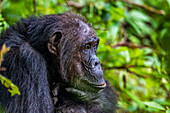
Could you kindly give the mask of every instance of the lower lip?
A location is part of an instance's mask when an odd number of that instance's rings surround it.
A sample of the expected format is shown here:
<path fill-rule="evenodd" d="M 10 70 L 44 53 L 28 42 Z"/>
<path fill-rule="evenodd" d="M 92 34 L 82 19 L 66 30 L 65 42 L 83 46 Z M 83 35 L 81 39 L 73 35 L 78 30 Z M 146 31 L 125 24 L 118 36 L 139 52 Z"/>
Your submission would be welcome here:
<path fill-rule="evenodd" d="M 95 85 L 95 87 L 100 88 L 105 88 L 106 87 L 106 83 L 102 83 L 101 85 Z"/>
<path fill-rule="evenodd" d="M 83 80 L 84 82 L 90 84 L 94 87 L 97 88 L 101 88 L 102 89 L 106 87 L 106 83 L 104 82 L 101 84 L 96 84 L 92 83 L 87 80 Z"/>

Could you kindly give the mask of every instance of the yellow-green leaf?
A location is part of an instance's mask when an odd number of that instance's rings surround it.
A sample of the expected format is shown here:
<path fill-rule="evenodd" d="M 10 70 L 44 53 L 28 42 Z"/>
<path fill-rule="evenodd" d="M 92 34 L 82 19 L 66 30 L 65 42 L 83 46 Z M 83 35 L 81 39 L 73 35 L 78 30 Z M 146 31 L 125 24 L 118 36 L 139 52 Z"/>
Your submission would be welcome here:
<path fill-rule="evenodd" d="M 155 109 L 165 110 L 165 108 L 159 104 L 155 102 L 143 102 L 144 104 L 150 107 L 157 108 Z"/>
<path fill-rule="evenodd" d="M 17 94 L 20 95 L 20 93 L 18 87 L 11 82 L 11 80 L 1 75 L 0 74 L 0 79 L 2 84 L 7 88 L 8 88 L 8 90 L 11 94 L 11 96 L 13 96 Z"/>

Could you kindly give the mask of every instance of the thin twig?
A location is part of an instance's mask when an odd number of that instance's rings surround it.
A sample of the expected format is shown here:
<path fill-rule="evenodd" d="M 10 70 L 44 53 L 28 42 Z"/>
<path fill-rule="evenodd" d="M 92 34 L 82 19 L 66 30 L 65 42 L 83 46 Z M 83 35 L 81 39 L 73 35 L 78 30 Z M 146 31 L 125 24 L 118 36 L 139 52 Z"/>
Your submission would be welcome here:
<path fill-rule="evenodd" d="M 137 66 L 133 66 L 129 67 L 127 66 L 124 66 L 120 67 L 110 67 L 104 68 L 104 70 L 115 69 L 121 69 L 125 70 L 129 73 L 133 74 L 139 77 L 143 76 L 135 72 L 130 71 L 129 68 L 134 67 L 139 67 Z M 148 68 L 146 66 L 142 66 L 140 67 L 145 67 Z"/>
<path fill-rule="evenodd" d="M 124 88 L 128 87 L 126 85 L 127 82 L 126 77 L 127 76 L 123 75 L 123 81 L 124 85 L 123 83 Z"/>
<path fill-rule="evenodd" d="M 36 10 L 36 0 L 33 0 L 34 12 L 35 16 L 36 14 L 37 11 Z"/>
<path fill-rule="evenodd" d="M 2 0 L 0 0 L 0 13 L 1 15 L 2 4 Z"/>
<path fill-rule="evenodd" d="M 115 69 L 121 69 L 125 70 L 129 73 L 133 74 L 139 77 L 144 76 L 144 75 L 142 75 L 130 70 L 130 68 L 138 67 L 139 68 L 153 68 L 151 69 L 156 70 L 156 69 L 152 67 L 148 67 L 143 65 L 136 66 L 138 65 L 128 65 L 128 66 L 114 67 L 108 67 L 104 68 L 104 70 Z M 149 75 L 151 74 L 146 74 Z M 147 76 L 145 76 L 145 77 L 146 77 Z"/>
<path fill-rule="evenodd" d="M 140 77 L 144 76 L 139 74 L 138 73 L 130 71 L 129 69 L 126 69 L 127 72 L 137 76 Z"/>
<path fill-rule="evenodd" d="M 0 67 L 0 71 L 6 71 L 6 68 L 4 67 Z"/>
<path fill-rule="evenodd" d="M 163 10 L 159 10 L 149 6 L 145 4 L 143 5 L 135 3 L 129 0 L 117 0 L 120 1 L 130 4 L 134 5 L 138 7 L 143 8 L 146 10 L 150 11 L 150 12 L 158 14 L 165 15 L 165 11 Z"/>
<path fill-rule="evenodd" d="M 128 42 L 121 42 L 115 45 L 110 46 L 113 48 L 115 48 L 121 46 L 127 46 L 127 47 L 132 49 L 141 48 L 147 48 L 147 46 L 143 45 L 138 45 Z"/>
<path fill-rule="evenodd" d="M 142 65 L 128 65 L 126 66 L 114 67 L 115 66 L 111 67 L 107 67 L 103 69 L 125 69 L 137 67 L 140 68 L 151 68 L 153 67 L 149 67 Z"/>
<path fill-rule="evenodd" d="M 125 28 L 124 27 L 122 23 L 120 23 L 121 30 L 122 34 L 123 32 L 124 38 L 123 42 L 127 42 L 128 38 L 128 33 L 127 33 Z"/>

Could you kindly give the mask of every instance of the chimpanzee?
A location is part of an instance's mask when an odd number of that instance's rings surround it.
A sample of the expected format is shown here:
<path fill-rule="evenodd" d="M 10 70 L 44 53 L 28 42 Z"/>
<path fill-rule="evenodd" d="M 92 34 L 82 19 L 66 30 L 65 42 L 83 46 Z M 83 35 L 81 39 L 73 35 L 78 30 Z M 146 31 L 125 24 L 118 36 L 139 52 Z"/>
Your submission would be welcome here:
<path fill-rule="evenodd" d="M 103 78 L 103 74 L 98 57 L 96 56 L 99 39 L 96 35 L 96 33 L 91 24 L 88 24 L 83 16 L 69 12 L 56 15 L 49 15 L 38 17 L 33 16 L 26 19 L 22 19 L 17 23 L 9 27 L 6 31 L 2 32 L 0 40 L 0 48 L 4 43 L 8 47 L 10 47 L 10 51 L 4 55 L 4 60 L 2 63 L 2 67 L 6 67 L 6 71 L 0 73 L 13 81 L 12 82 L 18 86 L 21 94 L 11 97 L 10 94 L 4 86 L 0 85 L 0 103 L 1 105 L 7 113 L 54 113 L 52 112 L 61 113 L 114 113 L 116 109 L 117 98 L 115 92 L 108 82 Z M 54 96 L 56 100 L 54 104 L 53 102 Z"/>

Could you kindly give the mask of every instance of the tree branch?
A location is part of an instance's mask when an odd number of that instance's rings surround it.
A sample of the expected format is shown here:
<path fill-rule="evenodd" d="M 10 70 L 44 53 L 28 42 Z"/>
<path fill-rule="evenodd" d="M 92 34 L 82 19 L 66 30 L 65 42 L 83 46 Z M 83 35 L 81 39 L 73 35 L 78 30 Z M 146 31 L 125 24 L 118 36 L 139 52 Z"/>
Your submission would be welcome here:
<path fill-rule="evenodd" d="M 120 1 L 130 4 L 134 5 L 138 7 L 143 8 L 146 10 L 150 11 L 150 12 L 158 14 L 165 15 L 165 11 L 163 10 L 159 10 L 149 6 L 145 4 L 143 5 L 135 3 L 129 0 L 117 0 Z"/>
<path fill-rule="evenodd" d="M 0 71 L 6 71 L 6 68 L 4 67 L 0 67 Z"/>
<path fill-rule="evenodd" d="M 130 42 L 123 42 L 125 41 L 121 42 L 115 45 L 110 46 L 113 48 L 115 48 L 121 46 L 128 46 L 126 47 L 134 49 L 137 48 L 146 48 L 148 46 L 142 45 L 137 45 Z"/>
<path fill-rule="evenodd" d="M 142 75 L 137 73 L 130 70 L 130 68 L 136 67 L 141 68 L 152 68 L 153 70 L 157 70 L 156 69 L 152 67 L 149 67 L 142 65 L 137 66 L 139 65 L 128 65 L 126 66 L 125 64 L 124 66 L 116 67 L 107 67 L 103 69 L 105 70 L 109 69 L 107 70 L 112 69 L 123 69 L 127 71 L 127 72 L 135 75 L 139 77 L 144 76 Z"/>
<path fill-rule="evenodd" d="M 151 67 L 147 67 L 143 65 L 128 65 L 126 66 L 125 64 L 124 66 L 116 67 L 112 66 L 114 67 L 107 67 L 103 69 L 126 69 L 135 67 L 146 68 L 153 68 Z"/>
<path fill-rule="evenodd" d="M 135 72 L 133 72 L 128 69 L 126 69 L 127 72 L 135 75 L 139 77 L 144 76 L 142 75 L 141 75 Z"/>
<path fill-rule="evenodd" d="M 77 8 L 78 9 L 84 8 L 82 7 L 84 6 L 79 3 L 72 1 L 66 1 L 67 5 L 69 6 L 73 6 Z"/>

